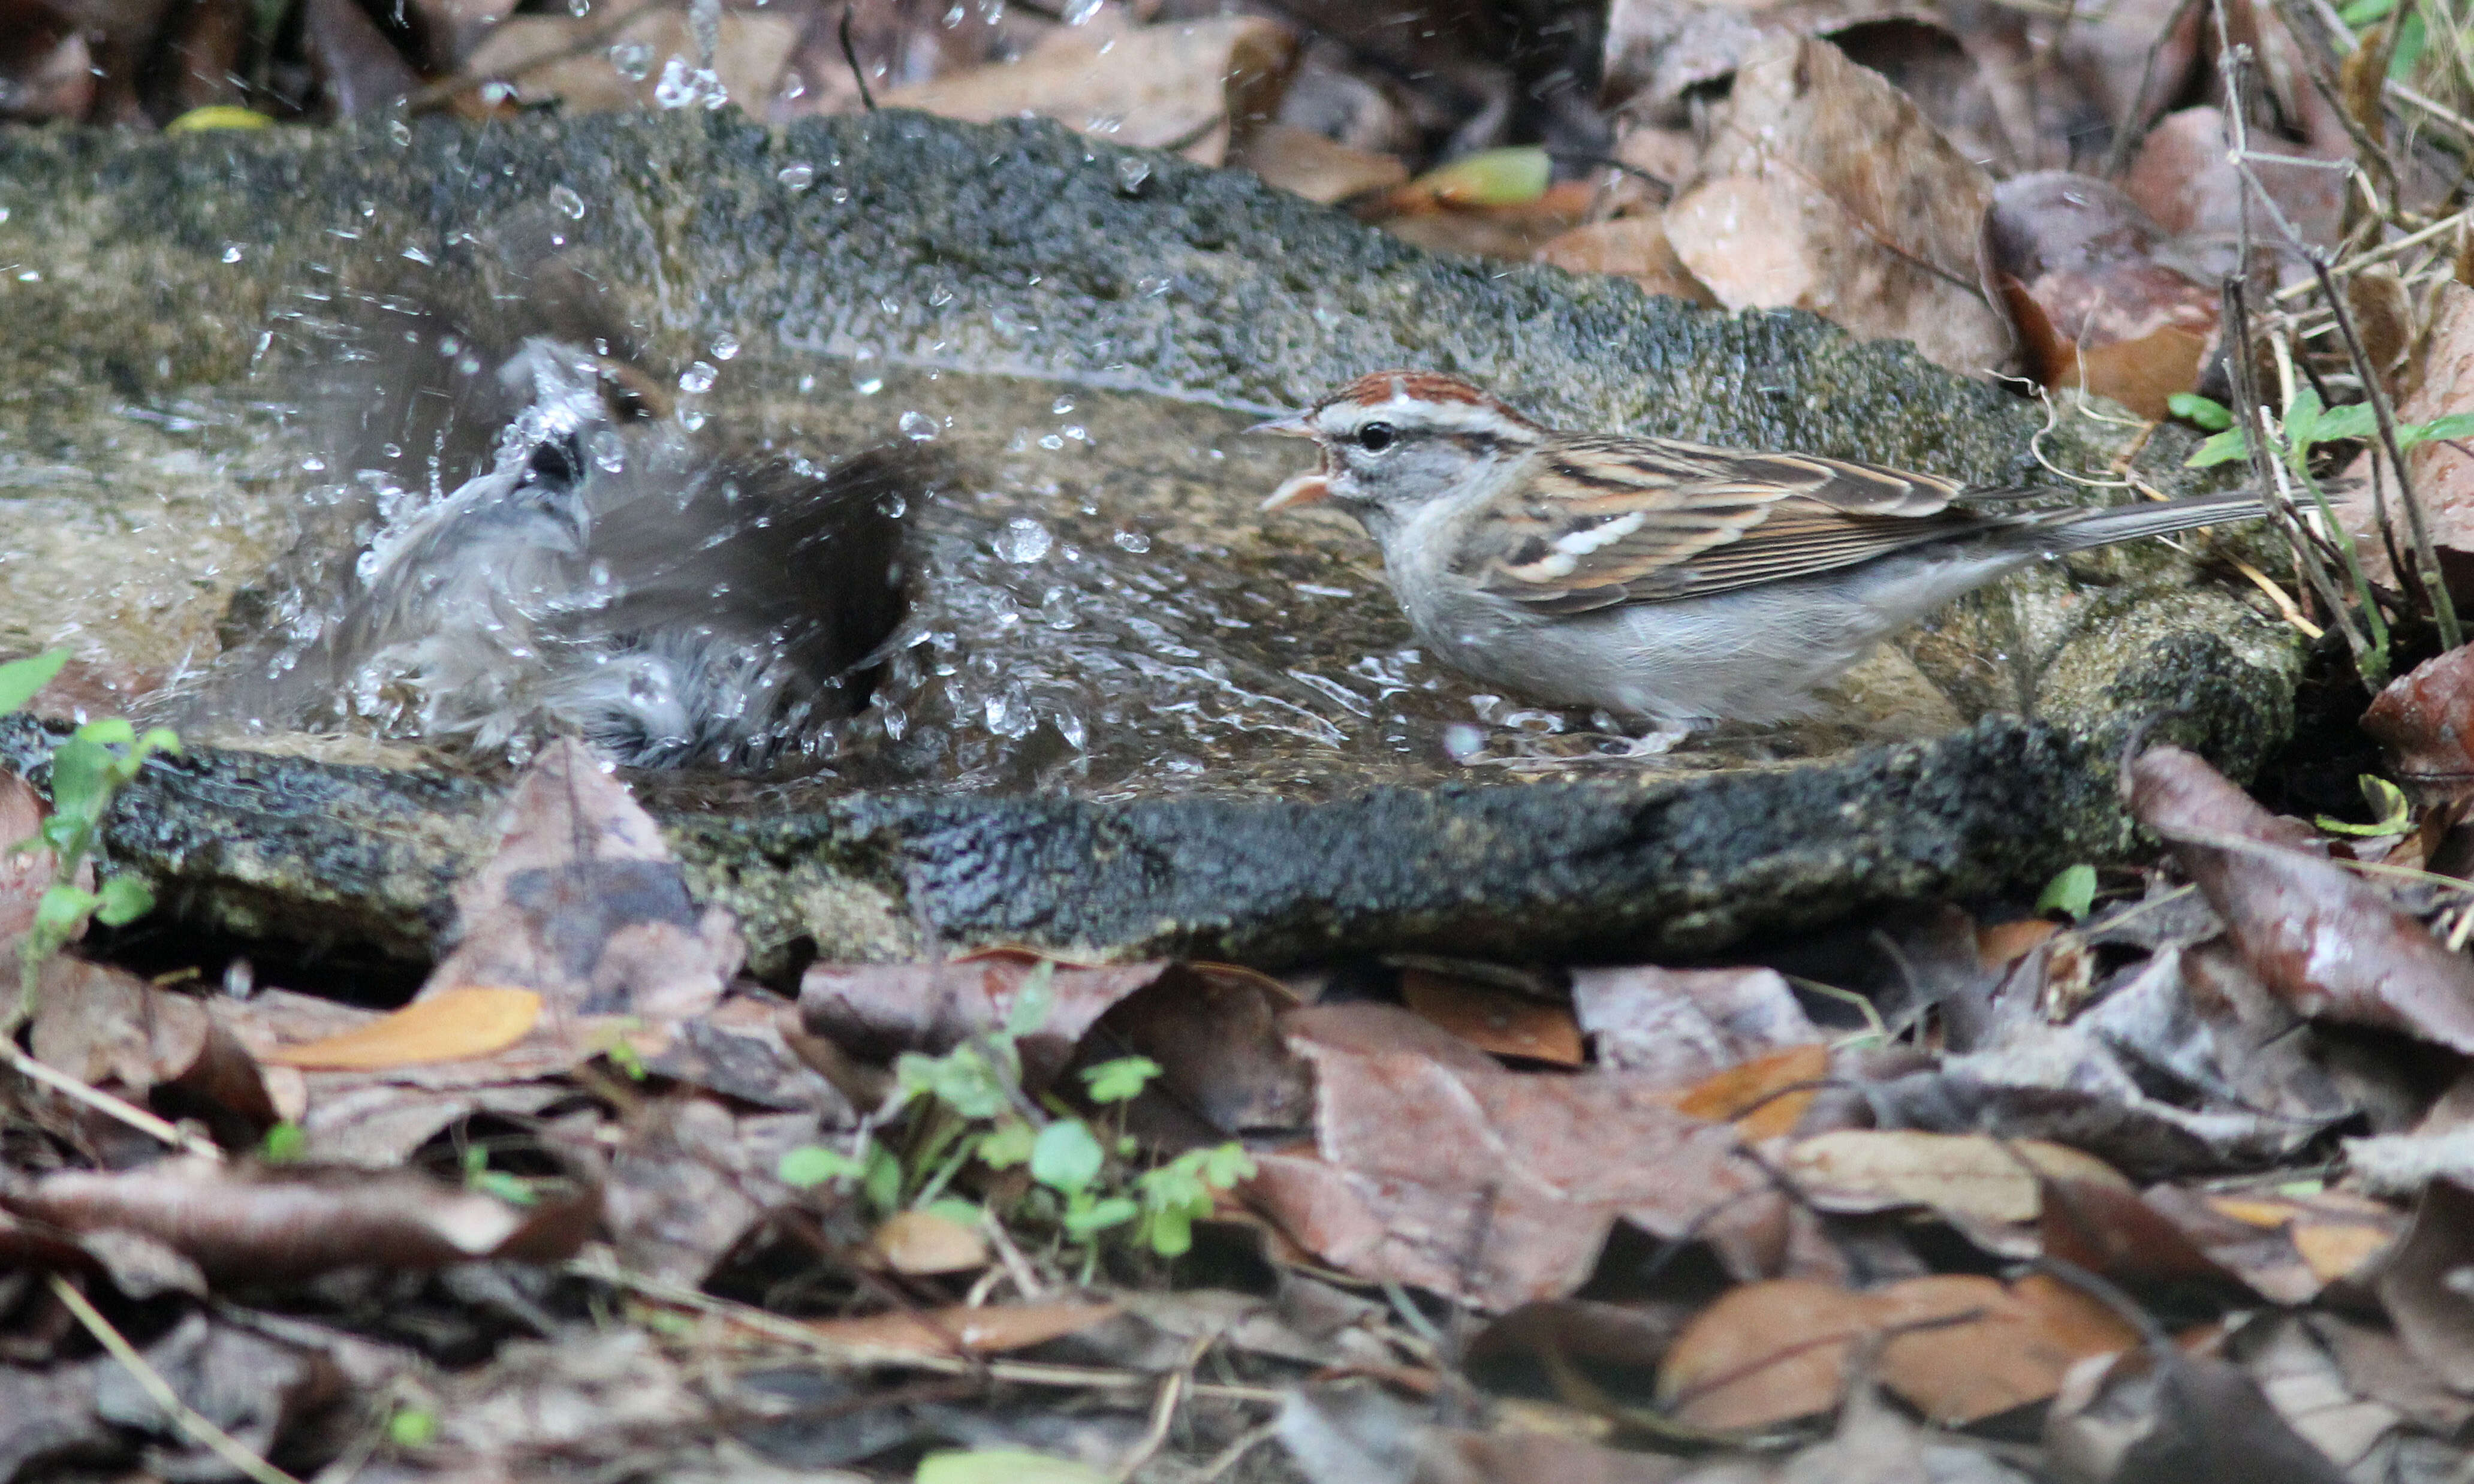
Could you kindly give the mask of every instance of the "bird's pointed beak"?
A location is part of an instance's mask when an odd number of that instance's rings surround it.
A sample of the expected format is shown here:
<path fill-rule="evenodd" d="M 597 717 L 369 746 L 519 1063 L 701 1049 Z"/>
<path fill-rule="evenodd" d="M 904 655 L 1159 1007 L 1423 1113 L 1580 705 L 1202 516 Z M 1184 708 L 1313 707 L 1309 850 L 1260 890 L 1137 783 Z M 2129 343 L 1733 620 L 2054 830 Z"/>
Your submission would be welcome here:
<path fill-rule="evenodd" d="M 1302 412 L 1257 424 L 1244 430 L 1248 434 L 1269 434 L 1291 437 L 1309 438 L 1315 436 Z"/>
<path fill-rule="evenodd" d="M 1290 509 L 1324 500 L 1330 496 L 1327 474 L 1321 468 L 1296 474 L 1283 482 L 1260 506 L 1261 511 L 1268 513 Z"/>

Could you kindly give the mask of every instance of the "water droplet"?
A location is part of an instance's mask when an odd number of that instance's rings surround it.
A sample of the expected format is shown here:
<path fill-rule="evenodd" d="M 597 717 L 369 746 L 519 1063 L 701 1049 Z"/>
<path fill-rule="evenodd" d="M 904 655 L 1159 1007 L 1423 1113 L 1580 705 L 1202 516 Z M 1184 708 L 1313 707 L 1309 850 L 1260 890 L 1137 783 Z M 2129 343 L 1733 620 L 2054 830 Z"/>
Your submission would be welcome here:
<path fill-rule="evenodd" d="M 400 255 L 405 259 L 424 266 L 433 265 L 434 259 L 418 246 L 408 246 L 402 249 Z"/>
<path fill-rule="evenodd" d="M 899 430 L 915 441 L 933 440 L 937 434 L 936 421 L 925 413 L 915 410 L 904 412 L 898 422 Z"/>
<path fill-rule="evenodd" d="M 1040 606 L 1042 619 L 1050 627 L 1057 629 L 1071 629 L 1079 624 L 1079 617 L 1071 593 L 1062 587 L 1050 589 L 1043 596 Z"/>
<path fill-rule="evenodd" d="M 1147 535 L 1131 530 L 1119 530 L 1112 535 L 1112 543 L 1125 551 L 1137 554 L 1146 553 L 1151 547 L 1151 542 Z"/>
<path fill-rule="evenodd" d="M 222 252 L 221 260 L 225 263 L 230 264 L 241 262 L 243 255 L 243 249 L 237 244 L 227 244 Z"/>
<path fill-rule="evenodd" d="M 301 467 L 303 471 L 315 473 L 324 471 L 327 467 L 325 461 L 319 456 L 313 454 L 304 457 L 301 463 Z"/>
<path fill-rule="evenodd" d="M 706 424 L 707 416 L 701 409 L 683 404 L 678 410 L 677 417 L 681 425 L 691 432 L 699 429 Z"/>
<path fill-rule="evenodd" d="M 1467 723 L 1451 723 L 1443 730 L 1443 744 L 1447 754 L 1457 763 L 1469 764 L 1484 756 L 1486 748 L 1485 732 L 1477 726 Z"/>
<path fill-rule="evenodd" d="M 630 82 L 638 82 L 644 78 L 650 70 L 652 48 L 648 42 L 632 41 L 615 44 L 609 48 L 608 57 L 615 70 L 621 79 Z"/>
<path fill-rule="evenodd" d="M 1001 558 L 1017 565 L 1026 565 L 1038 561 L 1049 553 L 1054 543 L 1050 532 L 1036 521 L 1024 517 L 1010 519 L 996 539 L 996 549 Z"/>
<path fill-rule="evenodd" d="M 1086 24 L 1100 13 L 1105 0 L 1071 0 L 1063 13 L 1064 24 L 1070 27 L 1079 27 Z"/>
<path fill-rule="evenodd" d="M 585 213 L 586 206 L 579 194 L 568 185 L 563 183 L 553 186 L 549 192 L 549 199 L 552 206 L 571 220 L 580 220 Z"/>
<path fill-rule="evenodd" d="M 862 396 L 875 396 L 883 391 L 885 384 L 883 377 L 862 370 L 854 374 L 851 383 L 854 392 Z"/>
<path fill-rule="evenodd" d="M 654 102 L 665 110 L 681 109 L 696 101 L 698 92 L 694 79 L 684 57 L 673 54 L 665 60 L 662 73 L 654 91 Z"/>
<path fill-rule="evenodd" d="M 815 173 L 813 165 L 803 162 L 784 166 L 777 174 L 777 179 L 787 187 L 794 191 L 804 191 L 813 183 Z"/>
<path fill-rule="evenodd" d="M 716 360 L 727 361 L 735 357 L 741 349 L 740 343 L 735 335 L 725 332 L 716 337 L 712 343 L 711 352 Z"/>
<path fill-rule="evenodd" d="M 693 363 L 679 375 L 678 385 L 682 391 L 692 394 L 701 394 L 711 389 L 717 377 L 717 369 L 709 363 L 700 360 Z"/>
<path fill-rule="evenodd" d="M 816 377 L 813 374 L 803 374 L 798 382 L 798 389 L 802 394 L 813 392 L 816 383 Z"/>
<path fill-rule="evenodd" d="M 939 307 L 951 304 L 956 297 L 954 289 L 950 285 L 940 284 L 931 290 L 928 301 L 931 305 Z"/>
<path fill-rule="evenodd" d="M 1057 415 L 1067 414 L 1075 410 L 1076 403 L 1070 395 L 1059 395 L 1052 404 L 1052 413 Z"/>
<path fill-rule="evenodd" d="M 1079 425 L 1068 425 L 1060 430 L 1064 438 L 1071 441 L 1089 442 L 1089 435 L 1087 429 Z"/>
<path fill-rule="evenodd" d="M 407 122 L 399 119 L 391 121 L 388 127 L 389 135 L 393 142 L 400 146 L 409 146 L 413 136 L 412 129 Z"/>
<path fill-rule="evenodd" d="M 850 198 L 850 191 L 845 187 L 837 185 L 829 189 L 828 194 L 829 201 L 836 205 L 846 204 Z"/>

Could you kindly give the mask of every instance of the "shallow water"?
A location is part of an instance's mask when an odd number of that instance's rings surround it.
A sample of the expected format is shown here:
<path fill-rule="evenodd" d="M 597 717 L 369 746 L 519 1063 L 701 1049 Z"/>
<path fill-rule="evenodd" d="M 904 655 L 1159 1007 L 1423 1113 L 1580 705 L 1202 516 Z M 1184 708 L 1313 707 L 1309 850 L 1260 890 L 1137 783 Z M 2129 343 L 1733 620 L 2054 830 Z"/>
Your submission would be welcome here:
<path fill-rule="evenodd" d="M 1312 452 L 1294 441 L 1244 434 L 1264 409 L 1231 409 L 1146 393 L 815 356 L 752 354 L 704 357 L 680 376 L 673 417 L 718 449 L 724 436 L 826 463 L 876 445 L 927 454 L 934 484 L 904 510 L 915 595 L 868 709 L 808 739 L 809 750 L 773 780 L 790 798 L 858 787 L 975 791 L 1057 789 L 1104 798 L 1217 791 L 1314 798 L 1375 784 L 1473 781 L 1605 768 L 1698 771 L 1826 754 L 1880 734 L 1835 725 L 1699 740 L 1668 757 L 1637 757 L 1612 721 L 1499 696 L 1423 657 L 1382 580 L 1377 549 L 1348 519 L 1323 510 L 1264 518 L 1255 507 Z M 321 527 L 318 560 L 280 556 L 352 478 L 354 450 L 313 412 L 263 395 L 112 405 L 13 428 L 0 444 L 0 492 L 12 537 L 0 555 L 0 639 L 18 648 L 68 642 L 121 704 L 174 679 L 194 695 L 230 680 L 227 649 L 315 637 L 337 623 L 354 550 L 425 510 L 464 470 L 397 502 L 385 526 Z M 331 707 L 311 718 L 296 695 L 286 708 L 191 720 L 203 740 L 297 747 L 301 729 L 334 730 Z M 1902 714 L 1890 730 L 1911 734 L 1960 718 L 1911 669 L 1896 662 L 1872 709 Z M 344 730 L 382 742 L 422 742 L 402 706 L 348 719 Z M 1963 636 L 1939 645 L 1951 673 L 1985 667 Z"/>

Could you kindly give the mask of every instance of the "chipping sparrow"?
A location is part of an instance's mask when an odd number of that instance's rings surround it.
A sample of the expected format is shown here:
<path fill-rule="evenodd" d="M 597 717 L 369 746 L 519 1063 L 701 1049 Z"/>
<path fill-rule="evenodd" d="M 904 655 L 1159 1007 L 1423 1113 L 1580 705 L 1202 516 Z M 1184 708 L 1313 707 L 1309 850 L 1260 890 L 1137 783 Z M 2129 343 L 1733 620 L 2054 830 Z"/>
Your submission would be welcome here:
<path fill-rule="evenodd" d="M 2049 555 L 2263 514 L 2250 495 L 2206 497 L 2121 508 L 1985 509 L 2042 491 L 1972 489 L 1933 476 L 1807 455 L 1752 453 L 1654 438 L 1550 431 L 1471 384 L 1431 372 L 1391 371 L 1367 375 L 1310 408 L 1254 429 L 1315 440 L 1321 466 L 1285 481 L 1262 507 L 1269 512 L 1328 499 L 1356 518 L 1383 548 L 1388 577 L 1419 640 L 1445 662 L 1483 680 L 1546 700 L 1652 718 L 1669 738 L 1719 719 L 1764 723 L 1810 714 L 1816 690 L 1846 670 L 1878 641 L 1978 586 Z"/>

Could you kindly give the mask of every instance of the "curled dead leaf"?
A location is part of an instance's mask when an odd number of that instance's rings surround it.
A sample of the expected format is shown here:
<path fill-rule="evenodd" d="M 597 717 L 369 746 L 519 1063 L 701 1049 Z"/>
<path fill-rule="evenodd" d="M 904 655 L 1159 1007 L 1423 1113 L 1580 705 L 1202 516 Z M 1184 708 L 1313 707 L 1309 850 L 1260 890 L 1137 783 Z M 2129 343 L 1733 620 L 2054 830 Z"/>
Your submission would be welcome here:
<path fill-rule="evenodd" d="M 374 1177 L 365 1171 L 325 1172 L 293 1168 L 255 1171 L 190 1159 L 169 1159 L 126 1172 L 63 1171 L 0 1185 L 0 1208 L 77 1233 L 114 1229 L 138 1232 L 182 1253 L 213 1279 L 301 1277 L 348 1267 L 424 1269 L 486 1258 L 551 1262 L 573 1254 L 592 1231 L 601 1207 L 597 1190 L 588 1186 L 521 1207 L 407 1171 Z"/>

